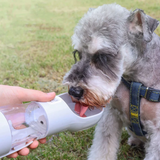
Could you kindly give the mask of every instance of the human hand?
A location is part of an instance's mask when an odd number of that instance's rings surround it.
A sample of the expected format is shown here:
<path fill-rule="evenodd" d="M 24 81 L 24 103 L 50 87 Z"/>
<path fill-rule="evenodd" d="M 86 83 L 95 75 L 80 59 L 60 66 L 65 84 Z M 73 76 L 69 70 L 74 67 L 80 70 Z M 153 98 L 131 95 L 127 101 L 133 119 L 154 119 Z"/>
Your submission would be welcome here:
<path fill-rule="evenodd" d="M 32 149 L 34 149 L 38 147 L 40 141 L 41 145 L 42 144 L 46 143 L 46 138 L 42 138 L 44 139 L 40 139 L 39 142 L 36 140 L 34 140 L 32 144 L 28 146 L 28 149 L 27 147 L 22 149 L 21 150 L 14 153 L 11 153 L 13 154 L 6 156 L 9 158 L 15 158 L 19 155 L 23 156 L 27 156 L 28 155 L 30 151 L 29 152 L 29 148 Z"/>
<path fill-rule="evenodd" d="M 55 93 L 53 92 L 49 93 L 45 93 L 41 91 L 36 90 L 28 89 L 23 88 L 14 86 L 0 85 L 0 106 L 4 106 L 14 104 L 20 104 L 27 101 L 39 101 L 43 102 L 50 101 L 55 98 Z M 41 144 L 46 143 L 46 138 L 42 138 L 44 139 L 39 140 L 39 143 L 36 139 L 28 148 L 23 148 L 23 149 L 8 156 L 6 157 L 11 158 L 15 158 L 19 155 L 21 155 L 25 156 L 29 154 L 29 148 L 34 149 L 38 147 L 40 141 Z"/>

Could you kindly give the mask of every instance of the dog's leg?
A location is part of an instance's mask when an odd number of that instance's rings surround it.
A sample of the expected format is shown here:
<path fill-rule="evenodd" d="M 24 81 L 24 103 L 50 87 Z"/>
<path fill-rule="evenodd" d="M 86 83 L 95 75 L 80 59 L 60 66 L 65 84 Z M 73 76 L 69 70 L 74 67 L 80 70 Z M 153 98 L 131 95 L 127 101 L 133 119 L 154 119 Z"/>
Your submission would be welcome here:
<path fill-rule="evenodd" d="M 150 137 L 150 140 L 145 144 L 145 148 L 146 152 L 145 159 L 143 160 L 160 160 L 160 141 L 159 143 L 160 137 L 160 130 L 158 129 L 156 129 L 156 131 L 155 129 Z"/>
<path fill-rule="evenodd" d="M 122 122 L 119 118 L 118 113 L 118 111 L 109 106 L 108 105 L 105 109 L 104 113 L 100 121 L 99 121 L 95 130 L 95 133 L 93 143 L 90 149 L 88 160 L 115 160 L 117 157 L 117 152 L 119 147 L 119 143 L 122 130 Z"/>

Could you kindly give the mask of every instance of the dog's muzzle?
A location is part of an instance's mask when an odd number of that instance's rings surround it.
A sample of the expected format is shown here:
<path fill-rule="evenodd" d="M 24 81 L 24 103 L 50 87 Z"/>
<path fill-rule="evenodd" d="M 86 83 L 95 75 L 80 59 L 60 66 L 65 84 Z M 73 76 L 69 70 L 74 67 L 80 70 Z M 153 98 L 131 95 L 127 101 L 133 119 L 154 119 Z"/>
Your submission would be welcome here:
<path fill-rule="evenodd" d="M 75 108 L 74 109 L 77 114 L 81 116 L 79 117 L 86 117 L 85 113 L 89 107 L 89 106 L 79 103 L 79 100 L 83 97 L 84 91 L 81 87 L 72 87 L 74 86 L 70 87 L 68 92 L 71 97 L 72 101 L 75 102 Z"/>
<path fill-rule="evenodd" d="M 69 94 L 70 95 L 74 97 L 75 99 L 80 100 L 82 98 L 84 91 L 81 87 L 72 87 L 74 86 L 70 87 L 68 92 Z"/>

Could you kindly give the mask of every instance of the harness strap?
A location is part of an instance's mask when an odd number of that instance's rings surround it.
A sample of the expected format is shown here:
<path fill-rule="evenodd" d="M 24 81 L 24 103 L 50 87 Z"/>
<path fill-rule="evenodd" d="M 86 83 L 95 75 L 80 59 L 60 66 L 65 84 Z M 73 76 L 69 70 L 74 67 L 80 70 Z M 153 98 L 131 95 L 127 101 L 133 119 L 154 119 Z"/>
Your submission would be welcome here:
<path fill-rule="evenodd" d="M 156 102 L 160 102 L 160 90 L 155 89 L 148 87 L 146 87 L 142 85 L 140 91 L 140 97 L 142 97 L 148 100 L 149 101 Z M 130 91 L 131 82 L 126 81 L 122 76 L 122 81 L 126 86 Z"/>
<path fill-rule="evenodd" d="M 122 81 L 130 91 L 130 116 L 131 126 L 128 128 L 132 131 L 137 135 L 139 136 L 143 136 L 148 133 L 144 131 L 143 132 L 143 127 L 140 120 L 140 103 L 141 97 L 143 97 L 150 101 L 158 102 L 160 95 L 160 91 L 158 90 L 154 90 L 154 89 L 143 86 L 141 83 L 135 82 L 129 82 L 122 78 Z"/>
<path fill-rule="evenodd" d="M 132 128 L 135 134 L 139 136 L 144 136 L 144 134 L 142 130 L 142 126 L 140 120 L 140 91 L 142 84 L 137 82 L 133 82 L 131 83 L 130 92 L 130 117 Z"/>

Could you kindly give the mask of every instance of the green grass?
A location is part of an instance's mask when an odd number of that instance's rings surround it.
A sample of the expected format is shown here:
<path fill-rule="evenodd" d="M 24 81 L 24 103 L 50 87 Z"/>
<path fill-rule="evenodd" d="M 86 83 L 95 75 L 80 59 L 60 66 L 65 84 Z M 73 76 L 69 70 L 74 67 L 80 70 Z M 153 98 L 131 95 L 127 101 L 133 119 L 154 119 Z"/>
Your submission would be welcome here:
<path fill-rule="evenodd" d="M 134 0 L 130 1 L 126 0 L 119 0 L 115 1 L 109 0 L 63 0 L 20 0 L 1 0 L 0 5 L 0 80 L 0 84 L 11 85 L 16 85 L 28 88 L 37 89 L 47 92 L 55 91 L 57 94 L 68 91 L 61 83 L 64 75 L 70 68 L 74 62 L 71 53 L 72 52 L 71 39 L 75 26 L 79 20 L 89 8 L 98 6 L 107 3 L 113 3 L 115 2 L 131 10 L 138 8 L 145 10 L 145 12 L 151 16 L 160 20 L 160 3 L 156 0 L 145 0 Z M 48 137 L 49 142 L 45 145 L 40 145 L 37 149 L 32 151 L 27 157 L 18 157 L 17 160 L 81 160 L 85 160 L 87 156 L 87 150 L 91 145 L 93 137 L 94 127 L 85 131 L 74 133 L 66 132 L 60 133 L 59 137 L 54 137 L 51 142 L 51 137 Z M 144 151 L 139 148 L 133 148 L 127 145 L 128 133 L 123 132 L 120 149 L 118 155 L 118 160 L 141 160 L 144 156 Z M 160 34 L 160 29 L 158 28 L 155 33 Z"/>

